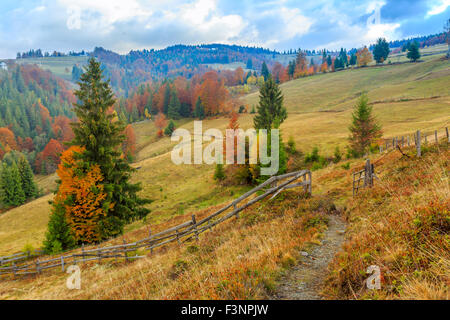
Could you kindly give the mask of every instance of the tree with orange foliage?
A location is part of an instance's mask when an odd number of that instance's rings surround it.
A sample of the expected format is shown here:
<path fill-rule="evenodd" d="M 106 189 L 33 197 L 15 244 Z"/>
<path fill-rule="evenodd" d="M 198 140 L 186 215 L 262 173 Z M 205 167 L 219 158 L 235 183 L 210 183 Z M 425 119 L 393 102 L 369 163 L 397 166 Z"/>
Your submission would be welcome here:
<path fill-rule="evenodd" d="M 366 46 L 364 48 L 357 51 L 357 54 L 356 52 L 358 66 L 363 67 L 368 65 L 373 59 L 371 52 L 370 52 Z"/>
<path fill-rule="evenodd" d="M 76 243 L 95 243 L 101 240 L 99 223 L 102 217 L 106 215 L 103 205 L 103 200 L 106 199 L 106 193 L 102 184 L 103 179 L 100 168 L 97 164 L 89 164 L 81 160 L 77 155 L 84 152 L 84 148 L 77 146 L 72 146 L 61 155 L 61 162 L 58 166 L 57 172 L 60 182 L 58 190 L 52 205 L 52 214 L 49 223 L 49 231 L 44 242 L 44 248 L 49 253 L 53 253 L 64 250 Z M 61 224 L 59 230 L 56 228 L 55 223 Z M 66 239 L 60 238 L 69 238 L 68 244 Z M 62 215 L 63 221 L 60 221 Z"/>
<path fill-rule="evenodd" d="M 45 162 L 46 173 L 51 173 L 55 171 L 60 159 L 59 158 L 64 149 L 61 143 L 55 139 L 51 139 L 42 152 L 43 157 L 43 161 Z"/>
<path fill-rule="evenodd" d="M 158 113 L 158 114 L 155 118 L 155 125 L 158 130 L 157 133 L 158 138 L 163 136 L 163 128 L 165 128 L 167 124 L 167 120 L 164 114 L 162 113 Z"/>
<path fill-rule="evenodd" d="M 6 153 L 12 150 L 18 150 L 16 139 L 14 134 L 9 128 L 3 127 L 4 128 L 0 128 L 0 143 L 5 153 Z"/>
<path fill-rule="evenodd" d="M 308 70 L 306 57 L 306 53 L 302 51 L 299 51 L 296 58 L 295 70 L 294 74 L 294 78 L 297 78 L 306 76 L 308 74 Z"/>
<path fill-rule="evenodd" d="M 212 116 L 224 111 L 225 104 L 228 99 L 228 91 L 225 87 L 223 81 L 219 80 L 217 72 L 213 71 L 209 71 L 202 76 L 202 82 L 196 86 L 194 90 L 193 101 L 193 105 L 195 105 L 199 97 L 200 97 L 204 110 L 205 116 Z"/>
<path fill-rule="evenodd" d="M 123 142 L 122 146 L 122 150 L 125 157 L 130 161 L 132 160 L 135 154 L 136 148 L 136 138 L 134 130 L 131 124 L 128 124 L 125 129 L 124 131 L 125 139 Z"/>
<path fill-rule="evenodd" d="M 282 83 L 286 81 L 288 76 L 285 68 L 281 64 L 277 62 L 273 67 L 272 70 L 272 76 L 276 83 Z"/>
<path fill-rule="evenodd" d="M 56 138 L 61 142 L 67 142 L 71 141 L 74 137 L 74 134 L 70 124 L 71 120 L 65 116 L 61 115 L 58 116 L 53 119 L 52 129 L 53 133 Z"/>

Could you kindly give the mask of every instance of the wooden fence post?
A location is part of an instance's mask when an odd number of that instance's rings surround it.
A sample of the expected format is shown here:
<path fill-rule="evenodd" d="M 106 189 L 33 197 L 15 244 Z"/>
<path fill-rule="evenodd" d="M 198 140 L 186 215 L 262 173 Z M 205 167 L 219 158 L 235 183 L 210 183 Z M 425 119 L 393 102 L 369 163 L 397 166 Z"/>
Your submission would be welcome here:
<path fill-rule="evenodd" d="M 437 130 L 435 130 L 435 141 L 437 145 L 438 143 L 438 141 Z"/>
<path fill-rule="evenodd" d="M 175 230 L 176 234 L 177 243 L 180 244 L 179 233 L 177 229 L 176 232 Z"/>
<path fill-rule="evenodd" d="M 386 151 L 388 151 L 388 145 L 389 147 L 388 142 L 388 141 L 386 141 Z"/>
<path fill-rule="evenodd" d="M 37 259 L 36 262 L 36 267 L 37 273 L 41 274 L 39 273 L 41 273 L 39 259 Z"/>
<path fill-rule="evenodd" d="M 65 270 L 64 260 L 64 256 L 61 256 L 61 260 L 62 272 L 66 271 Z"/>
<path fill-rule="evenodd" d="M 373 164 L 370 163 L 370 159 L 367 159 L 366 162 L 365 169 L 364 186 L 367 187 L 372 187 L 373 185 L 373 172 L 374 168 Z"/>
<path fill-rule="evenodd" d="M 149 226 L 149 240 L 151 237 L 151 233 L 152 235 L 151 229 Z M 153 254 L 153 249 L 150 244 L 151 249 L 150 247 L 150 253 Z"/>
<path fill-rule="evenodd" d="M 312 174 L 309 170 L 308 172 L 309 184 L 309 189 L 308 187 L 309 191 L 308 189 L 310 195 L 312 195 Z"/>
<path fill-rule="evenodd" d="M 401 141 L 401 145 L 403 148 L 404 144 L 404 136 L 402 136 Z"/>
<path fill-rule="evenodd" d="M 408 135 L 407 138 L 407 144 L 409 148 L 410 145 L 410 135 Z"/>
<path fill-rule="evenodd" d="M 416 145 L 417 153 L 417 157 L 421 157 L 421 141 L 420 130 L 417 131 Z"/>
<path fill-rule="evenodd" d="M 124 252 L 125 260 L 128 261 L 128 257 L 127 252 L 125 247 L 123 248 Z M 123 239 L 123 245 L 127 244 L 126 243 L 125 239 Z"/>
<path fill-rule="evenodd" d="M 83 264 L 85 261 L 85 255 L 84 246 L 84 242 L 82 245 L 82 258 Z"/>
<path fill-rule="evenodd" d="M 196 218 L 194 214 L 192 216 L 192 221 L 194 228 L 194 229 L 196 240 L 200 239 L 199 238 L 196 224 Z"/>
<path fill-rule="evenodd" d="M 427 136 L 428 135 L 424 134 L 424 140 L 426 146 L 427 144 Z"/>
<path fill-rule="evenodd" d="M 446 130 L 447 142 L 450 142 L 450 139 L 448 127 L 446 127 Z"/>

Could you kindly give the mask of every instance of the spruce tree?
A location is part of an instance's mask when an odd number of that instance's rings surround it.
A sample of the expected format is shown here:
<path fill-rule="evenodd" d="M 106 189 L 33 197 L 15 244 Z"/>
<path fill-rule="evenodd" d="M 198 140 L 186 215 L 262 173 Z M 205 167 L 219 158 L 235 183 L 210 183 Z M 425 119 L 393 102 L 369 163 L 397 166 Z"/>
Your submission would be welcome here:
<path fill-rule="evenodd" d="M 35 198 L 38 194 L 37 186 L 34 180 L 34 178 L 32 170 L 26 158 L 22 156 L 22 157 L 19 158 L 18 163 L 18 168 L 20 176 L 22 188 L 23 191 L 27 200 Z"/>
<path fill-rule="evenodd" d="M 370 146 L 370 144 L 380 137 L 381 137 L 382 133 L 381 128 L 377 123 L 372 113 L 372 107 L 368 103 L 368 98 L 366 94 L 362 94 L 355 107 L 354 111 L 352 115 L 352 123 L 349 128 L 351 135 L 350 133 L 349 141 L 354 154 L 360 156 L 364 155 Z"/>
<path fill-rule="evenodd" d="M 168 111 L 168 117 L 174 119 L 178 119 L 180 118 L 181 110 L 181 104 L 178 97 L 177 93 L 175 89 L 173 89 L 171 93 L 170 104 L 169 102 Z"/>
<path fill-rule="evenodd" d="M 264 62 L 263 61 L 261 72 L 262 77 L 263 75 L 265 82 L 269 77 L 270 73 L 266 63 Z"/>
<path fill-rule="evenodd" d="M 215 179 L 213 180 L 221 181 L 225 179 L 225 174 L 224 167 L 222 163 L 217 163 L 215 168 L 215 172 L 213 178 Z"/>
<path fill-rule="evenodd" d="M 415 62 L 421 57 L 418 44 L 414 41 L 409 47 L 408 49 L 407 58 L 411 60 L 413 62 Z"/>
<path fill-rule="evenodd" d="M 204 118 L 204 108 L 202 103 L 200 97 L 198 97 L 195 107 L 194 115 L 201 120 L 205 119 Z"/>
<path fill-rule="evenodd" d="M 44 251 L 48 254 L 55 254 L 75 247 L 76 242 L 73 236 L 72 231 L 66 219 L 64 206 L 62 203 L 58 204 L 54 203 L 52 209 L 52 211 L 48 225 L 48 230 L 45 239 L 43 243 L 43 247 Z"/>
<path fill-rule="evenodd" d="M 173 120 L 170 120 L 168 125 L 167 126 L 164 131 L 164 134 L 168 136 L 171 136 L 175 129 L 175 122 L 174 124 Z"/>
<path fill-rule="evenodd" d="M 99 222 L 103 239 L 121 234 L 125 224 L 137 219 L 145 217 L 150 211 L 142 206 L 150 201 L 140 198 L 137 194 L 141 189 L 140 184 L 133 184 L 129 182 L 131 174 L 135 169 L 131 168 L 124 157 L 121 157 L 121 146 L 124 139 L 123 132 L 125 124 L 117 120 L 113 114 L 108 112 L 115 101 L 108 81 L 104 81 L 100 63 L 91 58 L 84 74 L 80 76 L 79 89 L 74 92 L 79 101 L 74 106 L 74 110 L 79 121 L 72 124 L 75 137 L 71 144 L 84 147 L 85 151 L 77 156 L 86 163 L 86 167 L 92 164 L 99 165 L 103 178 L 104 190 L 108 194 L 102 205 L 107 215 Z"/>
<path fill-rule="evenodd" d="M 387 58 L 390 52 L 389 45 L 386 40 L 387 39 L 381 38 L 379 38 L 376 43 L 373 50 L 373 56 L 377 63 L 381 63 L 385 61 Z"/>
<path fill-rule="evenodd" d="M 260 90 L 259 103 L 257 107 L 257 113 L 254 119 L 254 123 L 255 129 L 267 129 L 269 132 L 273 127 L 277 128 L 287 117 L 287 113 L 286 109 L 283 105 L 283 96 L 281 91 L 278 85 L 273 81 L 272 77 L 269 77 Z"/>
<path fill-rule="evenodd" d="M 4 163 L 2 167 L 1 178 L 2 198 L 2 202 L 7 206 L 18 206 L 23 204 L 26 200 L 24 190 L 23 192 L 19 171 L 15 162 L 8 166 Z"/>

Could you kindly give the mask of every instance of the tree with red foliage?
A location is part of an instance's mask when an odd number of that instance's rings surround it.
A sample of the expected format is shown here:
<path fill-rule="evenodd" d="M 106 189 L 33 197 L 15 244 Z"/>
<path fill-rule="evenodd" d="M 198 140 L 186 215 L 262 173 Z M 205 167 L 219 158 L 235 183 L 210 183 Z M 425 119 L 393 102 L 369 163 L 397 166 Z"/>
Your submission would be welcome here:
<path fill-rule="evenodd" d="M 125 140 L 123 141 L 122 148 L 123 153 L 126 158 L 130 161 L 132 160 L 135 154 L 136 148 L 136 138 L 134 130 L 131 124 L 128 124 L 125 129 L 124 132 Z"/>
<path fill-rule="evenodd" d="M 158 130 L 157 133 L 158 138 L 163 136 L 163 130 L 166 126 L 167 125 L 167 121 L 165 116 L 163 113 L 159 113 L 155 118 L 155 125 Z"/>
<path fill-rule="evenodd" d="M 51 139 L 42 152 L 37 155 L 35 163 L 35 167 L 37 172 L 42 174 L 46 174 L 53 173 L 56 169 L 59 163 L 60 156 L 64 149 L 61 143 L 55 139 Z"/>
<path fill-rule="evenodd" d="M 18 150 L 18 147 L 14 133 L 8 128 L 4 127 L 0 129 L 0 143 L 3 150 L 6 153 L 12 150 Z"/>

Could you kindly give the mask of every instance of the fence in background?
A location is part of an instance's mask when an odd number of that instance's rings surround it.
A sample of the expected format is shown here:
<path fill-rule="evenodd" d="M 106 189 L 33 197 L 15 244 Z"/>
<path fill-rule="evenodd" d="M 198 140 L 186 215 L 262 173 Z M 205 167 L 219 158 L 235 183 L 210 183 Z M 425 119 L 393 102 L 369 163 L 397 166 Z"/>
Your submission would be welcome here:
<path fill-rule="evenodd" d="M 416 146 L 417 156 L 420 157 L 423 144 L 434 143 L 439 144 L 439 137 L 438 130 L 434 130 L 434 132 L 425 132 L 418 129 L 415 133 L 408 135 L 399 137 L 395 137 L 391 139 L 386 139 L 384 144 L 379 145 L 379 152 L 381 153 L 385 151 L 394 150 L 400 147 L 405 147 Z M 450 142 L 449 131 L 447 126 L 443 136 L 447 138 L 447 142 Z"/>
<path fill-rule="evenodd" d="M 439 139 L 438 130 L 436 130 L 432 133 L 425 133 L 418 130 L 412 135 L 401 136 L 401 140 L 397 137 L 390 139 L 385 139 L 385 144 L 379 145 L 379 152 L 382 153 L 386 151 L 399 149 L 403 153 L 401 147 L 405 147 L 416 146 L 416 153 L 417 157 L 421 157 L 423 144 L 428 145 L 428 137 L 431 137 L 430 142 L 431 143 L 439 144 Z M 373 185 L 373 178 L 377 178 L 374 172 L 374 168 L 369 159 L 366 162 L 364 169 L 357 171 L 353 173 L 353 181 L 352 185 L 353 193 L 352 191 L 354 197 L 361 188 L 372 187 Z M 445 132 L 446 141 L 450 143 L 449 131 L 447 126 Z"/>
<path fill-rule="evenodd" d="M 306 193 L 312 194 L 312 176 L 310 170 L 302 170 L 278 176 L 273 176 L 258 186 L 247 192 L 224 207 L 201 220 L 197 221 L 195 215 L 192 215 L 191 220 L 157 233 L 153 234 L 149 230 L 149 236 L 136 242 L 128 243 L 124 242 L 118 245 L 88 249 L 83 246 L 80 250 L 67 255 L 63 255 L 45 260 L 36 259 L 27 263 L 17 265 L 17 260 L 11 260 L 3 259 L 3 264 L 0 268 L 0 277 L 6 275 L 12 275 L 17 276 L 35 274 L 39 274 L 48 269 L 60 268 L 63 272 L 68 265 L 91 261 L 100 261 L 104 259 L 123 259 L 126 261 L 142 258 L 140 254 L 144 251 L 150 251 L 173 242 L 181 243 L 193 239 L 197 239 L 200 234 L 233 217 L 239 217 L 240 212 L 261 200 L 271 195 L 271 199 L 277 196 L 281 191 L 292 188 L 303 187 Z M 246 203 L 241 204 L 245 199 L 249 199 Z M 254 195 L 256 196 L 250 200 L 249 198 Z M 259 191 L 264 193 L 258 195 Z"/>

